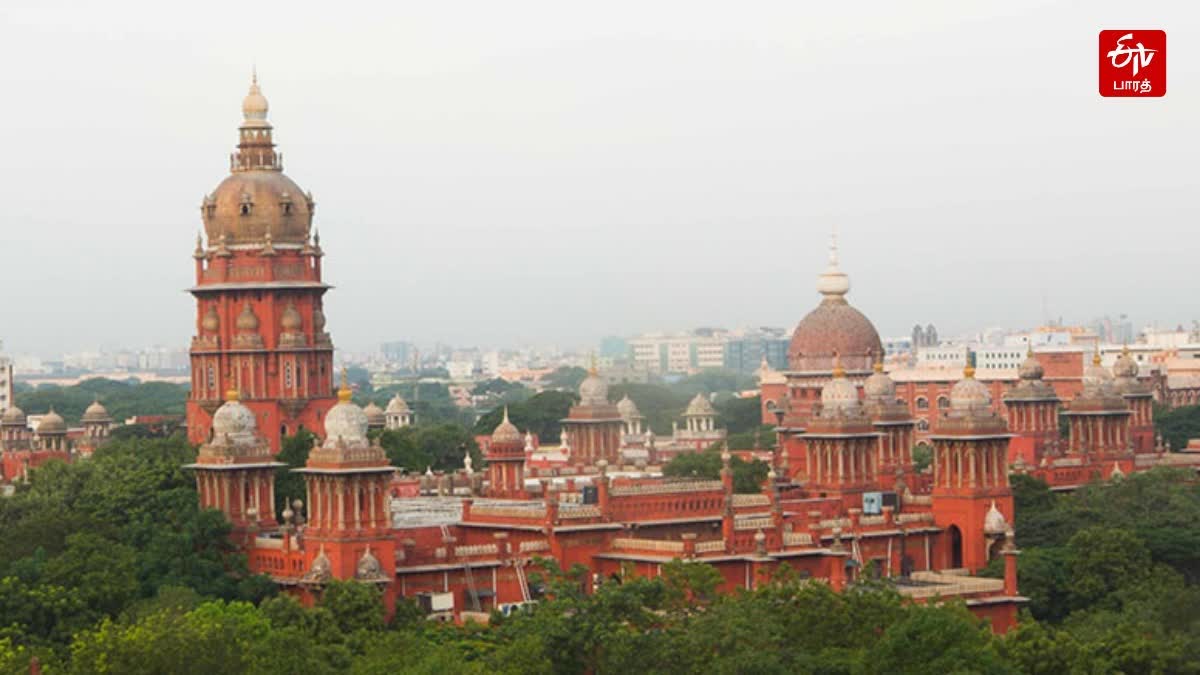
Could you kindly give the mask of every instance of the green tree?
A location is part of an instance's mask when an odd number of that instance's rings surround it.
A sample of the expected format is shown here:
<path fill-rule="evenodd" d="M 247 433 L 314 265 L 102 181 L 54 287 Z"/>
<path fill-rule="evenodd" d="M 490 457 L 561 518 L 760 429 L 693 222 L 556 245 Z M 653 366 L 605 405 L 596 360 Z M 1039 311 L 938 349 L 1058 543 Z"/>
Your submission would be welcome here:
<path fill-rule="evenodd" d="M 547 389 L 565 390 L 571 392 L 577 392 L 582 382 L 588 376 L 588 371 L 582 367 L 563 366 L 543 376 L 540 380 L 541 385 Z"/>
<path fill-rule="evenodd" d="M 555 443 L 561 434 L 561 420 L 567 417 L 570 407 L 576 403 L 577 397 L 572 393 L 561 391 L 543 391 L 520 403 L 508 406 L 509 418 L 520 430 L 533 432 L 543 443 Z M 480 417 L 474 427 L 474 434 L 491 434 L 499 424 L 503 416 L 503 407 L 497 407 Z"/>
<path fill-rule="evenodd" d="M 719 479 L 722 465 L 720 448 L 714 447 L 701 452 L 682 453 L 671 460 L 663 467 L 663 476 L 697 478 L 711 480 Z M 740 493 L 760 493 L 770 467 L 760 460 L 746 461 L 735 455 L 731 457 L 730 464 L 734 480 L 734 491 Z"/>

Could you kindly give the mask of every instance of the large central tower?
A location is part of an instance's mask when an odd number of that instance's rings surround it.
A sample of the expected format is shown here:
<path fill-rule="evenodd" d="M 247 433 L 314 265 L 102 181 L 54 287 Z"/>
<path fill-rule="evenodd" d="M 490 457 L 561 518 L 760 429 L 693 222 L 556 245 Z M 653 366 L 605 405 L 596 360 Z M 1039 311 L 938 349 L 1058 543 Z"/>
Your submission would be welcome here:
<path fill-rule="evenodd" d="M 190 352 L 192 387 L 186 413 L 190 440 L 198 444 L 210 440 L 212 417 L 228 389 L 238 391 L 243 404 L 252 411 L 273 452 L 278 452 L 282 435 L 295 433 L 301 427 L 323 435 L 323 416 L 336 402 L 333 385 L 332 344 L 325 327 L 322 298 L 329 286 L 322 282 L 319 237 L 310 234 L 315 203 L 310 195 L 282 173 L 282 154 L 276 151 L 267 117 L 268 105 L 255 78 L 245 99 L 237 149 L 230 157 L 230 175 L 202 200 L 201 211 L 207 242 L 199 237 L 194 251 L 196 284 L 189 290 L 197 300 L 197 324 Z"/>

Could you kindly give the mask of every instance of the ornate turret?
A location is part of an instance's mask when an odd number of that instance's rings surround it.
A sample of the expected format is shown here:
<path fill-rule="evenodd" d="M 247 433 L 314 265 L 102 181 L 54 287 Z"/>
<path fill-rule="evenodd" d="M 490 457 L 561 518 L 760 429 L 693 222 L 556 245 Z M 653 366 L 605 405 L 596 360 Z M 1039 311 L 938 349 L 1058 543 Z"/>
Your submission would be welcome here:
<path fill-rule="evenodd" d="M 500 424 L 493 430 L 487 450 L 489 491 L 492 497 L 521 498 L 525 496 L 524 475 L 525 454 L 527 445 L 532 445 L 532 439 L 527 442 L 517 427 L 510 421 L 506 405 Z"/>
<path fill-rule="evenodd" d="M 1070 453 L 1098 457 L 1116 457 L 1132 453 L 1133 447 L 1130 431 L 1131 412 L 1127 402 L 1118 389 L 1110 371 L 1102 366 L 1098 348 L 1091 361 L 1091 365 L 1085 368 L 1082 377 L 1083 389 L 1071 402 L 1069 408 L 1064 414 L 1069 420 Z"/>
<path fill-rule="evenodd" d="M 1009 464 L 1015 464 L 1019 459 L 1023 465 L 1038 466 L 1046 455 L 1057 454 L 1059 439 L 1058 419 L 1059 399 L 1052 386 L 1043 380 L 1044 368 L 1030 349 L 1019 370 L 1019 381 L 1013 388 L 1004 393 L 1003 398 L 1007 413 L 1009 428 L 1015 435 L 1010 445 Z"/>
<path fill-rule="evenodd" d="M 322 282 L 320 252 L 310 237 L 315 203 L 304 191 L 282 172 L 281 155 L 275 150 L 272 125 L 267 121 L 268 105 L 255 76 L 242 103 L 243 120 L 239 128 L 237 150 L 230 158 L 230 174 L 200 202 L 204 233 L 192 254 L 196 283 L 190 290 L 197 302 L 196 332 L 191 345 L 192 384 L 187 409 L 188 439 L 197 445 L 208 440 L 213 417 L 225 390 L 238 388 L 246 406 L 269 423 L 261 429 L 273 449 L 278 451 L 283 437 L 304 428 L 321 434 L 325 412 L 333 405 L 332 345 L 324 329 L 322 297 L 329 287 Z"/>
<path fill-rule="evenodd" d="M 884 370 L 881 357 L 876 359 L 872 375 L 867 378 L 863 386 L 864 394 L 863 407 L 879 435 L 879 456 L 880 475 L 894 475 L 897 469 L 903 473 L 911 471 L 912 465 L 911 450 L 914 444 L 914 430 L 916 422 L 912 417 L 907 405 L 897 399 L 895 384 Z"/>
<path fill-rule="evenodd" d="M 414 414 L 405 400 L 397 392 L 389 402 L 384 412 L 386 428 L 392 430 L 399 429 L 414 423 Z"/>
<path fill-rule="evenodd" d="M 799 470 L 804 473 L 813 486 L 823 492 L 859 492 L 877 484 L 879 476 L 878 437 L 864 409 L 856 386 L 847 378 L 839 357 L 835 353 L 831 378 L 821 390 L 820 404 L 802 436 L 806 449 Z"/>
<path fill-rule="evenodd" d="M 593 465 L 602 458 L 612 464 L 618 464 L 620 460 L 620 450 L 625 423 L 617 406 L 608 401 L 608 384 L 600 374 L 594 361 L 579 388 L 580 404 L 571 407 L 567 418 L 561 421 L 572 452 L 572 460 L 578 464 Z"/>

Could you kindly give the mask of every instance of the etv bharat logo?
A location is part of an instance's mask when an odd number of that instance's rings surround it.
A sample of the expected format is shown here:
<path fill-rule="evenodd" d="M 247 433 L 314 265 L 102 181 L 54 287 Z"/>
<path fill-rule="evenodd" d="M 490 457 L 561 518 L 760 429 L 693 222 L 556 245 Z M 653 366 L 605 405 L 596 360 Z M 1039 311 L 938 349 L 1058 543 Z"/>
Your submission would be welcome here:
<path fill-rule="evenodd" d="M 1102 97 L 1160 97 L 1166 94 L 1166 32 L 1159 30 L 1103 30 L 1099 36 L 1099 90 Z"/>

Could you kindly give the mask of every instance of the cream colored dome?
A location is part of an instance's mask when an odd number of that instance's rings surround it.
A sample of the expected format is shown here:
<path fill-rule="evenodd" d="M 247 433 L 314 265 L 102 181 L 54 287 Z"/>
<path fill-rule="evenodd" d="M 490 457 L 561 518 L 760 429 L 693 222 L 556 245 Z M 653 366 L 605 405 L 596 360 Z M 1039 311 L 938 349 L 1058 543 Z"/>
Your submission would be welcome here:
<path fill-rule="evenodd" d="M 608 385 L 593 368 L 582 382 L 579 390 L 582 406 L 608 405 Z"/>
<path fill-rule="evenodd" d="M 701 393 L 697 393 L 695 397 L 690 401 L 685 413 L 685 415 L 692 416 L 707 416 L 716 415 L 715 410 L 711 402 L 706 396 Z"/>
<path fill-rule="evenodd" d="M 992 500 L 990 508 L 985 516 L 984 529 L 985 534 L 992 535 L 1002 535 L 1008 530 L 1008 524 L 1004 516 L 998 509 L 994 500 Z"/>
<path fill-rule="evenodd" d="M 1038 360 L 1034 356 L 1032 352 L 1029 352 L 1019 368 L 1019 377 L 1023 380 L 1041 380 L 1044 375 L 1044 368 Z"/>
<path fill-rule="evenodd" d="M 950 393 L 951 408 L 956 411 L 963 412 L 975 412 L 990 411 L 992 402 L 990 393 L 987 386 L 975 379 L 973 367 L 968 366 L 964 371 L 964 377 L 953 386 Z"/>
<path fill-rule="evenodd" d="M 1101 365 L 1101 357 L 1097 352 L 1094 356 L 1090 365 L 1084 368 L 1082 378 L 1083 392 L 1092 397 L 1113 394 L 1113 374 Z"/>
<path fill-rule="evenodd" d="M 256 73 L 255 72 L 248 94 L 243 100 L 242 109 L 245 121 L 266 120 L 269 108 L 267 99 L 263 95 L 257 81 Z"/>
<path fill-rule="evenodd" d="M 88 406 L 83 415 L 82 422 L 105 422 L 112 421 L 106 408 L 96 399 Z"/>
<path fill-rule="evenodd" d="M 67 432 L 67 426 L 64 419 L 51 408 L 49 412 L 40 418 L 37 428 L 38 435 L 53 434 L 63 434 Z"/>
<path fill-rule="evenodd" d="M 339 402 L 328 411 L 325 418 L 325 429 L 326 437 L 322 447 L 329 448 L 335 448 L 341 442 L 349 446 L 368 445 L 367 433 L 369 422 L 366 414 L 363 409 L 351 401 L 351 391 L 344 386 L 338 393 Z"/>
<path fill-rule="evenodd" d="M 1132 379 L 1137 377 L 1139 373 L 1139 366 L 1131 356 L 1128 349 L 1125 348 L 1115 362 L 1113 369 L 1113 373 L 1117 378 L 1128 379 Z"/>
<path fill-rule="evenodd" d="M 22 409 L 13 404 L 4 411 L 3 415 L 0 415 L 0 424 L 9 425 L 20 425 L 24 426 L 26 423 L 26 416 Z"/>
<path fill-rule="evenodd" d="M 869 400 L 886 403 L 892 403 L 896 397 L 896 389 L 895 384 L 891 378 L 883 371 L 882 364 L 877 362 L 873 374 L 866 379 L 863 386 L 865 395 Z"/>
<path fill-rule="evenodd" d="M 226 400 L 213 415 L 212 428 L 215 439 L 227 439 L 235 445 L 249 445 L 255 443 L 257 430 L 255 414 L 240 402 L 236 390 L 232 390 L 226 393 Z"/>
<path fill-rule="evenodd" d="M 617 409 L 622 418 L 631 419 L 640 416 L 640 413 L 634 401 L 626 394 L 617 404 Z"/>
<path fill-rule="evenodd" d="M 844 373 L 839 367 L 835 367 L 834 376 L 821 390 L 821 416 L 831 416 L 857 413 L 862 409 L 856 385 L 845 377 Z"/>
<path fill-rule="evenodd" d="M 389 402 L 386 409 L 386 414 L 400 414 L 410 412 L 410 408 L 404 399 L 397 393 L 392 398 Z"/>

